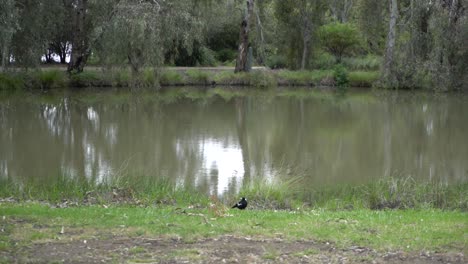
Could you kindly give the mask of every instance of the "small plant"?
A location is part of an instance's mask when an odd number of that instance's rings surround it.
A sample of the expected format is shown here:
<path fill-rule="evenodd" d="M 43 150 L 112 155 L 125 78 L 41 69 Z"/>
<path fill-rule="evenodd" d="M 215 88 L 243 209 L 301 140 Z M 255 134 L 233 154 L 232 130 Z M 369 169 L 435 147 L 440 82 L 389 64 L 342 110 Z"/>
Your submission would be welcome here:
<path fill-rule="evenodd" d="M 349 82 L 348 75 L 347 71 L 343 65 L 340 64 L 335 66 L 333 71 L 333 75 L 335 82 L 336 86 L 341 89 L 345 88 L 348 86 Z"/>

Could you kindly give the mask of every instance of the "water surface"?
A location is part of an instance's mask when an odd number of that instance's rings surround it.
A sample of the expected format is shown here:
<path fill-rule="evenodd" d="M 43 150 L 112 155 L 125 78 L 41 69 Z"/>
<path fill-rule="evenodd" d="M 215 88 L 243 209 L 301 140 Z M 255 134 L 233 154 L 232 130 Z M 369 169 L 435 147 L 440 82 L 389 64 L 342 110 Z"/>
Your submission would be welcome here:
<path fill-rule="evenodd" d="M 235 192 L 245 183 L 257 177 L 272 179 L 302 176 L 310 188 L 343 183 L 358 184 L 389 176 L 398 177 L 410 176 L 422 180 L 441 180 L 447 182 L 467 181 L 468 177 L 468 96 L 464 94 L 431 94 L 407 92 L 352 92 L 342 95 L 327 91 L 301 90 L 279 90 L 261 91 L 199 88 L 169 88 L 162 92 L 133 93 L 128 91 L 106 90 L 55 91 L 44 94 L 0 94 L 0 178 L 7 178 L 20 182 L 31 180 L 51 181 L 58 177 L 86 178 L 95 182 L 101 182 L 111 178 L 132 175 L 140 177 L 165 177 L 179 185 L 192 186 L 208 193 L 222 194 L 228 191 Z"/>

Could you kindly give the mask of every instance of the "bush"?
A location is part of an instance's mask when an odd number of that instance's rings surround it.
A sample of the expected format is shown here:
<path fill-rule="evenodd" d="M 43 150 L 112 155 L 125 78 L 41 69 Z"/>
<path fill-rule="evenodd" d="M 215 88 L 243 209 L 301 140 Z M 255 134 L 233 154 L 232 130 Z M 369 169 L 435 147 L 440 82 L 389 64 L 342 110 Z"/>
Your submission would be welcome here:
<path fill-rule="evenodd" d="M 222 49 L 216 52 L 216 56 L 215 54 L 217 60 L 224 63 L 224 62 L 229 61 L 235 60 L 237 55 L 237 51 L 236 50 L 228 49 L 224 48 L 226 49 Z"/>
<path fill-rule="evenodd" d="M 270 55 L 266 60 L 266 66 L 267 66 L 272 69 L 275 69 L 286 68 L 287 64 L 287 58 L 281 55 Z"/>
<path fill-rule="evenodd" d="M 339 88 L 344 88 L 348 86 L 349 82 L 348 75 L 347 71 L 343 65 L 340 64 L 335 66 L 333 71 L 333 75 L 335 82 L 336 86 Z"/>
<path fill-rule="evenodd" d="M 348 23 L 332 23 L 323 26 L 319 29 L 318 33 L 320 41 L 323 46 L 326 50 L 334 55 L 339 63 L 341 62 L 342 56 L 349 53 L 352 49 L 355 46 L 359 43 L 358 30 L 352 25 Z"/>

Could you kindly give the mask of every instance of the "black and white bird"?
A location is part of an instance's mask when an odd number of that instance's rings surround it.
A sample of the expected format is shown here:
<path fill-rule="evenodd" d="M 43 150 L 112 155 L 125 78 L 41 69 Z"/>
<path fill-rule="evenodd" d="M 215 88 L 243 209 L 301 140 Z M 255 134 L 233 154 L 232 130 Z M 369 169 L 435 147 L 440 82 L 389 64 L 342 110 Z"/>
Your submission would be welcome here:
<path fill-rule="evenodd" d="M 233 206 L 232 208 L 237 208 L 242 210 L 246 208 L 248 204 L 248 203 L 245 197 L 242 197 L 240 201 Z"/>

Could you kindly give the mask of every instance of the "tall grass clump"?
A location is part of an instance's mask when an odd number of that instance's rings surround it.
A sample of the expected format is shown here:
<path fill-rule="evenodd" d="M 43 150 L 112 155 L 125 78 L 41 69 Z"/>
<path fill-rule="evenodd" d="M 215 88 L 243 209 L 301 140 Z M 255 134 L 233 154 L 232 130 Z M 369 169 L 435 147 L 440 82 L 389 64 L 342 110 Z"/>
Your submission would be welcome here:
<path fill-rule="evenodd" d="M 84 71 L 84 72 L 76 74 L 72 74 L 69 79 L 71 88 L 72 87 L 82 87 L 99 86 L 98 84 L 101 82 L 102 78 L 97 72 L 93 71 Z"/>
<path fill-rule="evenodd" d="M 64 87 L 66 83 L 66 75 L 63 71 L 53 70 L 46 70 L 44 71 L 40 71 L 35 74 L 35 78 L 38 86 L 42 89 L 48 89 L 55 88 Z"/>
<path fill-rule="evenodd" d="M 249 80 L 250 85 L 257 88 L 263 88 L 276 87 L 277 83 L 275 76 L 273 75 L 269 72 L 258 70 L 254 70 L 256 71 L 253 71 L 248 74 Z"/>
<path fill-rule="evenodd" d="M 143 70 L 141 80 L 142 78 L 142 82 L 145 87 L 153 87 L 158 86 L 159 82 L 158 84 L 157 72 L 156 70 L 151 68 L 148 68 Z"/>
<path fill-rule="evenodd" d="M 176 71 L 163 71 L 160 76 L 159 79 L 159 81 L 160 85 L 164 86 L 171 85 L 178 85 L 183 84 L 184 79 L 182 75 Z"/>
<path fill-rule="evenodd" d="M 25 88 L 25 81 L 23 77 L 23 76 L 13 73 L 0 73 L 0 90 L 17 90 Z"/>
<path fill-rule="evenodd" d="M 293 86 L 311 86 L 316 85 L 320 83 L 325 79 L 331 76 L 332 72 L 328 70 L 324 70 L 302 71 L 296 71 L 282 70 L 277 73 L 278 83 Z"/>
<path fill-rule="evenodd" d="M 301 199 L 301 189 L 300 189 L 302 177 L 293 177 L 287 180 L 273 179 L 258 177 L 242 187 L 240 191 L 239 196 L 247 197 L 249 201 L 249 207 L 264 209 L 295 209 L 297 206 L 302 204 Z"/>
<path fill-rule="evenodd" d="M 431 181 L 427 182 L 419 182 L 410 177 L 399 178 L 391 177 L 360 185 L 349 185 L 329 186 L 307 192 L 307 199 L 313 207 L 327 208 L 332 209 L 342 209 L 365 208 L 374 210 L 393 209 L 427 209 L 427 208 L 468 210 L 468 183 L 456 184 L 448 184 L 440 182 Z"/>
<path fill-rule="evenodd" d="M 191 70 L 187 70 L 186 73 L 189 78 L 189 82 L 193 83 L 194 84 L 200 84 L 205 85 L 209 83 L 210 81 L 208 72 L 200 71 L 201 70 L 189 69 Z"/>
<path fill-rule="evenodd" d="M 372 71 L 379 70 L 380 67 L 382 62 L 382 57 L 370 54 L 364 57 L 359 57 L 343 58 L 342 62 L 346 68 L 350 69 L 351 70 Z"/>
<path fill-rule="evenodd" d="M 350 86 L 357 87 L 371 87 L 374 82 L 378 80 L 379 76 L 379 72 L 377 71 L 352 71 L 354 72 L 349 72 L 348 77 Z"/>

